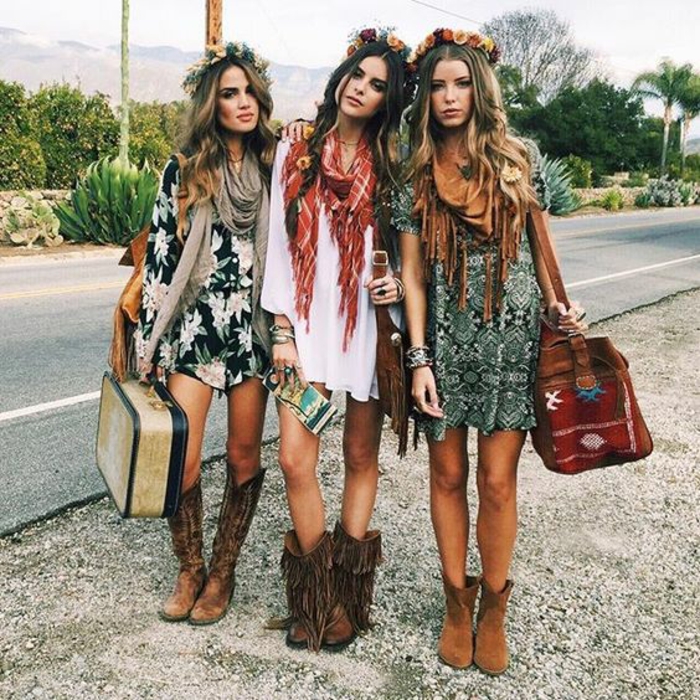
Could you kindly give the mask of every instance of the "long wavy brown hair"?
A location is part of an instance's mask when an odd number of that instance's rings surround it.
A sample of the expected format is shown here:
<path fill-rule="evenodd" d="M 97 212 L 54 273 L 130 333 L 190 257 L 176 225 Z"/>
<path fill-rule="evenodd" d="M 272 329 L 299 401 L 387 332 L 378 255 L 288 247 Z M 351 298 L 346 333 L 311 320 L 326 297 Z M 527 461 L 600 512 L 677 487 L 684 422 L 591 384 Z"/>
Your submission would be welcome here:
<path fill-rule="evenodd" d="M 530 182 L 530 167 L 528 151 L 524 143 L 509 131 L 499 83 L 486 55 L 482 50 L 454 44 L 445 44 L 428 52 L 420 66 L 417 96 L 406 114 L 409 126 L 410 154 L 406 176 L 410 179 L 417 179 L 431 166 L 436 149 L 442 138 L 442 128 L 431 116 L 431 85 L 436 66 L 440 60 L 462 60 L 469 69 L 473 85 L 474 106 L 472 115 L 464 129 L 462 142 L 472 170 L 476 175 L 481 187 L 502 171 L 505 165 L 516 166 L 524 174 L 518 182 L 507 183 L 501 180 L 500 185 L 504 194 L 515 206 L 518 212 L 513 222 L 514 228 L 524 226 L 524 216 L 529 205 L 537 202 L 536 194 Z"/>
<path fill-rule="evenodd" d="M 187 115 L 181 143 L 181 151 L 186 157 L 182 175 L 183 188 L 186 193 L 183 204 L 187 210 L 192 205 L 213 198 L 220 185 L 220 173 L 227 160 L 227 149 L 223 130 L 217 120 L 217 99 L 221 75 L 232 66 L 237 66 L 243 70 L 250 84 L 253 94 L 259 103 L 259 119 L 255 129 L 244 136 L 244 146 L 257 156 L 261 173 L 269 184 L 276 143 L 276 139 L 270 124 L 273 102 L 267 86 L 252 65 L 243 60 L 227 58 L 214 65 L 203 77 L 193 96 Z M 178 237 L 182 238 L 184 232 L 178 230 Z"/>
<path fill-rule="evenodd" d="M 374 196 L 374 205 L 380 232 L 385 242 L 389 245 L 390 203 L 390 193 L 400 178 L 399 132 L 404 105 L 404 68 L 399 54 L 391 49 L 385 41 L 378 41 L 364 45 L 340 64 L 330 76 L 324 92 L 324 98 L 318 109 L 314 124 L 314 132 L 308 143 L 308 155 L 311 160 L 310 167 L 304 171 L 304 178 L 297 197 L 291 200 L 286 211 L 286 228 L 289 236 L 293 239 L 297 231 L 298 206 L 320 173 L 323 146 L 326 136 L 338 125 L 338 106 L 336 102 L 336 90 L 345 77 L 354 73 L 364 59 L 371 56 L 381 57 L 385 62 L 388 70 L 386 98 L 383 106 L 366 125 L 365 132 L 372 152 L 377 183 Z"/>

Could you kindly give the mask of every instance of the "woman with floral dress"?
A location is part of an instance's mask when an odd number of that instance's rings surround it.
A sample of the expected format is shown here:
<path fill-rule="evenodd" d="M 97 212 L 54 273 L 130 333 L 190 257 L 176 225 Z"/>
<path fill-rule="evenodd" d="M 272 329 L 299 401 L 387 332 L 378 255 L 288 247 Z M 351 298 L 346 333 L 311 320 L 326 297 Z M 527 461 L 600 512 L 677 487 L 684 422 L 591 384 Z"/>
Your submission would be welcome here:
<path fill-rule="evenodd" d="M 517 525 L 516 494 L 517 465 L 527 430 L 535 425 L 534 383 L 538 351 L 540 304 L 543 299 L 550 321 L 564 331 L 581 331 L 581 316 L 557 302 L 538 250 L 524 234 L 527 210 L 546 200 L 536 147 L 530 147 L 509 133 L 494 66 L 499 52 L 492 40 L 476 33 L 439 28 L 429 35 L 412 56 L 412 67 L 418 72 L 419 90 L 408 116 L 410 128 L 409 193 L 404 193 L 401 243 L 402 277 L 406 287 L 406 314 L 411 346 L 407 355 L 413 374 L 413 395 L 429 442 L 431 511 L 441 562 L 447 612 L 437 652 L 443 661 L 460 669 L 474 663 L 490 675 L 503 672 L 509 665 L 503 619 L 513 583 L 508 578 Z M 476 529 L 483 576 L 466 576 L 469 517 L 466 496 L 468 427 L 477 429 L 477 484 L 479 503 Z M 473 607 L 481 588 L 475 643 L 472 630 Z"/>
<path fill-rule="evenodd" d="M 380 532 L 368 529 L 377 493 L 379 444 L 382 424 L 375 369 L 377 334 L 375 305 L 390 305 L 401 298 L 401 285 L 390 273 L 371 282 L 373 249 L 388 235 L 392 190 L 398 174 L 398 133 L 403 106 L 405 46 L 388 30 L 365 29 L 357 34 L 343 63 L 331 74 L 313 127 L 308 127 L 305 141 L 279 146 L 272 178 L 270 234 L 262 303 L 274 316 L 272 360 L 280 381 L 310 382 L 328 398 L 334 390 L 346 392 L 344 441 L 345 479 L 340 517 L 332 534 L 326 530 L 324 505 L 316 472 L 320 439 L 304 427 L 285 406 L 280 406 L 280 464 L 284 474 L 293 529 L 285 537 L 282 567 L 286 577 L 290 624 L 285 641 L 292 647 L 340 649 L 350 643 L 358 632 L 368 629 L 375 568 L 381 557 Z"/>
<path fill-rule="evenodd" d="M 268 230 L 270 172 L 276 142 L 269 124 L 272 107 L 266 63 L 243 43 L 210 47 L 202 59 L 189 70 L 183 86 L 192 96 L 182 154 L 169 160 L 163 174 L 146 255 L 141 311 L 136 341 L 141 373 L 165 378 L 169 390 L 188 416 L 189 433 L 179 510 L 168 520 L 174 553 L 181 563 L 174 590 L 160 611 L 162 619 L 201 625 L 216 622 L 225 615 L 234 590 L 236 561 L 254 514 L 265 474 L 259 464 L 267 393 L 260 378 L 269 362 L 269 320 L 259 304 Z M 200 483 L 201 451 L 206 418 L 215 391 L 226 394 L 228 403 L 227 478 L 208 574 L 202 554 L 202 501 Z"/>

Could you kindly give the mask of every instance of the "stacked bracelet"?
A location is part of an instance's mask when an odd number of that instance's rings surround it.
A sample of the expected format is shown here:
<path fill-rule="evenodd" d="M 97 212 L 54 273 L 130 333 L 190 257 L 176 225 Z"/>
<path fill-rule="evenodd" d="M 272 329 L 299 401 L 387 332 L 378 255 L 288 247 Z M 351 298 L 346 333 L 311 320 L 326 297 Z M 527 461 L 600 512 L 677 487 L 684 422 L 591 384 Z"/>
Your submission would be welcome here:
<path fill-rule="evenodd" d="M 401 279 L 395 276 L 394 280 L 397 287 L 397 298 L 395 303 L 399 303 L 403 301 L 406 295 L 405 287 Z"/>
<path fill-rule="evenodd" d="M 406 352 L 406 365 L 409 370 L 414 370 L 421 367 L 431 367 L 433 364 L 433 360 L 429 353 L 429 348 L 426 346 L 411 346 Z"/>
<path fill-rule="evenodd" d="M 278 324 L 275 324 L 270 327 L 271 339 L 273 345 L 285 344 L 295 339 L 295 335 L 293 327 L 289 326 L 282 326 Z"/>

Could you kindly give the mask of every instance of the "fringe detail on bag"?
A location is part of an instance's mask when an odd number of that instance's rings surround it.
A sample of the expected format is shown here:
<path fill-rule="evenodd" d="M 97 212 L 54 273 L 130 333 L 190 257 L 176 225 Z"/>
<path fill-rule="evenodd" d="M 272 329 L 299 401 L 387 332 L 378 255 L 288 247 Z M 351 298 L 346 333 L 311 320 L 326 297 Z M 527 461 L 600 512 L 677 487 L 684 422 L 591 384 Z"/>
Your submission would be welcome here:
<path fill-rule="evenodd" d="M 329 533 L 325 532 L 320 542 L 311 552 L 302 555 L 295 532 L 290 530 L 285 537 L 284 550 L 281 561 L 281 568 L 286 581 L 287 600 L 290 618 L 300 624 L 308 636 L 308 648 L 316 652 L 320 650 L 327 619 L 332 603 L 332 541 Z"/>
<path fill-rule="evenodd" d="M 343 606 L 356 633 L 365 632 L 371 628 L 370 611 L 373 599 L 376 567 L 382 562 L 381 535 L 379 531 L 368 531 L 364 539 L 357 540 L 346 533 L 340 522 L 337 521 L 333 537 L 334 586 L 338 602 Z"/>

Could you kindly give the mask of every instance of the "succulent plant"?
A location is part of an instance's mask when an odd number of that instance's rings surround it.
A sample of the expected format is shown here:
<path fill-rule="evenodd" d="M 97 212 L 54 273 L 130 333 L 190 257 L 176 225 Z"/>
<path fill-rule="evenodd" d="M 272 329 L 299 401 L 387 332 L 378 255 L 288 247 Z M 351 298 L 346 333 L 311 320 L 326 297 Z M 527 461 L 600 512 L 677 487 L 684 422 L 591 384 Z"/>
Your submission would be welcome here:
<path fill-rule="evenodd" d="M 91 164 L 83 178 L 78 181 L 69 201 L 58 206 L 56 212 L 60 221 L 61 231 L 68 239 L 77 242 L 91 242 L 101 244 L 127 245 L 152 217 L 158 186 L 158 175 L 146 161 L 142 169 L 118 159 L 111 160 L 106 158 Z"/>
<path fill-rule="evenodd" d="M 35 247 L 35 244 L 41 244 L 52 247 L 60 245 L 64 239 L 59 233 L 60 223 L 51 206 L 45 201 L 39 197 L 24 193 L 20 193 L 11 200 L 4 216 L 4 230 L 8 239 L 12 244 L 29 248 Z"/>
<path fill-rule="evenodd" d="M 580 196 L 572 188 L 571 177 L 563 160 L 543 155 L 541 165 L 541 169 L 550 197 L 550 212 L 555 215 L 565 214 L 575 210 L 581 206 Z"/>

